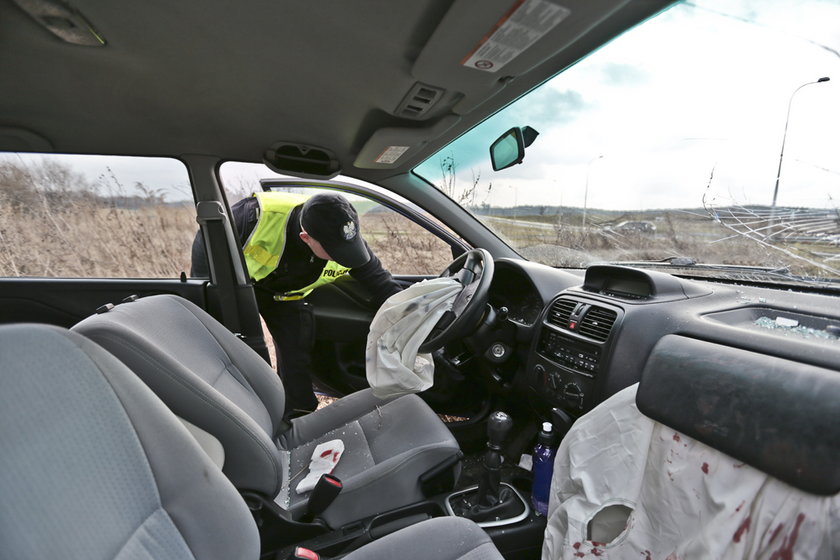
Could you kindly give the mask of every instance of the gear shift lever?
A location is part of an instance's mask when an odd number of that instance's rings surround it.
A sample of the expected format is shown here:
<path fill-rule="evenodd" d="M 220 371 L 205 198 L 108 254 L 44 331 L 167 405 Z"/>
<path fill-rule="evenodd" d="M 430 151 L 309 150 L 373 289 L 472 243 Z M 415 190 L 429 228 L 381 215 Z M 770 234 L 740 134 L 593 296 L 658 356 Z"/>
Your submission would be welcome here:
<path fill-rule="evenodd" d="M 488 437 L 487 449 L 483 458 L 482 469 L 478 485 L 456 493 L 449 497 L 447 503 L 453 515 L 469 518 L 479 523 L 513 522 L 528 511 L 527 505 L 511 486 L 501 483 L 502 447 L 512 428 L 513 424 L 511 417 L 506 413 L 498 411 L 490 415 L 487 431 Z"/>
<path fill-rule="evenodd" d="M 479 485 L 475 504 L 481 507 L 492 507 L 499 503 L 500 499 L 499 493 L 501 478 L 502 455 L 501 451 L 503 443 L 509 434 L 513 424 L 512 420 L 509 415 L 498 410 L 492 414 L 488 420 L 487 433 L 488 437 L 487 450 L 484 457 L 483 470 Z"/>

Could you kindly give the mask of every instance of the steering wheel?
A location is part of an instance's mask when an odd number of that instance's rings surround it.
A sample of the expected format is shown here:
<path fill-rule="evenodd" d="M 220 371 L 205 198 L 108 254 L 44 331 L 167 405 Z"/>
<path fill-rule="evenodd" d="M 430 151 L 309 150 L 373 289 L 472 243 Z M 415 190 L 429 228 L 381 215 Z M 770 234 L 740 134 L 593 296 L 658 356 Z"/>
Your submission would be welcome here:
<path fill-rule="evenodd" d="M 488 299 L 489 289 L 494 274 L 494 263 L 492 255 L 486 249 L 476 248 L 465 253 L 451 262 L 439 277 L 452 277 L 458 280 L 464 287 L 454 301 L 452 308 L 443 315 L 419 348 L 419 352 L 428 353 L 438 349 L 455 339 L 469 334 L 475 330 L 483 317 Z"/>

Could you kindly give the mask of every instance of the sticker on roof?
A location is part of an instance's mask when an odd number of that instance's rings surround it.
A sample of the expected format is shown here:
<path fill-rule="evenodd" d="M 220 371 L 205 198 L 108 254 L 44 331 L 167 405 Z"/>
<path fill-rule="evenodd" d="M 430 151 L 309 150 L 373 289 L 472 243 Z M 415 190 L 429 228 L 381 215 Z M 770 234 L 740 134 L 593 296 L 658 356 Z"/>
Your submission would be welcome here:
<path fill-rule="evenodd" d="M 567 18 L 572 11 L 564 7 L 545 0 L 518 0 L 511 9 L 498 21 L 494 27 L 462 61 L 461 65 L 488 72 L 496 72 Z"/>

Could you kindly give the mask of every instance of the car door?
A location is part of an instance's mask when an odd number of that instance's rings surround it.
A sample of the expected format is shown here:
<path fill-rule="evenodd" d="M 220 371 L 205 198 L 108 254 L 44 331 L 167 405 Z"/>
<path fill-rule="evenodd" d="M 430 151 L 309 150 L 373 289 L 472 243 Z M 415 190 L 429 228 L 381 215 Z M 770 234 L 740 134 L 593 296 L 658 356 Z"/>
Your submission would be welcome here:
<path fill-rule="evenodd" d="M 247 296 L 226 311 L 219 291 L 206 279 L 190 278 L 191 245 L 198 229 L 190 175 L 184 163 L 173 158 L 59 154 L 1 153 L 0 162 L 0 323 L 25 322 L 46 323 L 68 328 L 88 316 L 134 297 L 165 293 L 183 296 L 211 313 L 244 338 L 259 352 L 268 356 L 262 338 L 252 336 L 260 333 L 255 302 L 249 309 Z"/>
<path fill-rule="evenodd" d="M 442 223 L 410 202 L 376 187 L 337 181 L 313 181 L 297 179 L 262 179 L 259 187 L 266 191 L 291 192 L 308 195 L 326 191 L 341 192 L 355 207 L 360 217 L 360 226 L 365 239 L 402 288 L 422 280 L 437 277 L 453 259 L 470 247 Z M 313 362 L 316 386 L 323 391 L 337 396 L 368 387 L 365 369 L 365 349 L 369 327 L 377 309 L 361 285 L 348 274 L 329 284 L 318 288 L 306 298 L 315 315 L 315 358 Z M 453 414 L 467 414 L 467 409 L 479 407 L 484 396 L 452 369 L 448 362 L 436 355 L 435 386 L 421 395 L 437 411 Z"/>

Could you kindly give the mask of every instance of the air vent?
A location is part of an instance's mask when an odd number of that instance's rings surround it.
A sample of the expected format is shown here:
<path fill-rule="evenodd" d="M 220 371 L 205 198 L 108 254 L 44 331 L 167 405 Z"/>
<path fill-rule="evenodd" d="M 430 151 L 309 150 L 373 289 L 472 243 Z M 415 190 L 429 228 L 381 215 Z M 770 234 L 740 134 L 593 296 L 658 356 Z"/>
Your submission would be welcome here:
<path fill-rule="evenodd" d="M 569 321 L 578 303 L 576 301 L 564 299 L 560 299 L 553 304 L 549 312 L 547 319 L 548 323 L 565 329 L 569 329 Z"/>
<path fill-rule="evenodd" d="M 607 340 L 611 329 L 617 318 L 617 313 L 609 309 L 593 306 L 586 314 L 581 321 L 578 330 L 579 333 L 592 339 L 602 342 Z"/>
<path fill-rule="evenodd" d="M 413 119 L 419 119 L 424 117 L 443 94 L 445 90 L 417 82 L 403 99 L 395 112 L 397 116 Z"/>
<path fill-rule="evenodd" d="M 606 341 L 617 318 L 617 311 L 572 299 L 563 298 L 553 302 L 546 319 L 547 323 L 567 331 L 574 332 L 591 339 L 600 342 Z"/>

